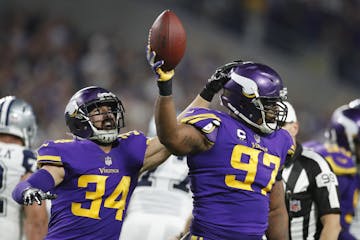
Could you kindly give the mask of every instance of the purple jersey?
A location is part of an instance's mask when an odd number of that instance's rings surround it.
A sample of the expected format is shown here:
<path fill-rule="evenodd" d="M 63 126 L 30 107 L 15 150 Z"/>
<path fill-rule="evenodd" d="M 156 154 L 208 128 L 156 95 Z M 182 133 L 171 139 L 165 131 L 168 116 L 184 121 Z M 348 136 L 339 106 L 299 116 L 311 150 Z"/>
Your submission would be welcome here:
<path fill-rule="evenodd" d="M 212 148 L 207 151 L 188 156 L 189 174 L 191 181 L 191 187 L 194 197 L 194 207 L 193 214 L 194 218 L 191 228 L 192 235 L 204 237 L 204 239 L 224 240 L 241 239 L 246 235 L 256 235 L 261 237 L 267 228 L 269 208 L 269 195 L 279 170 L 282 166 L 288 153 L 293 153 L 294 147 L 290 135 L 284 130 L 280 130 L 268 135 L 258 135 L 246 125 L 226 114 L 213 110 L 195 108 L 187 113 L 181 123 L 191 124 L 201 131 L 213 144 Z"/>
<path fill-rule="evenodd" d="M 341 223 L 343 230 L 348 231 L 354 215 L 357 201 L 356 201 L 358 189 L 359 179 L 357 174 L 357 170 L 355 162 L 352 158 L 352 154 L 344 149 L 336 145 L 332 144 L 322 143 L 315 141 L 311 141 L 304 144 L 304 147 L 310 148 L 318 153 L 324 157 L 331 166 L 331 167 L 338 179 L 339 185 L 338 187 L 340 196 L 341 219 Z"/>
<path fill-rule="evenodd" d="M 51 215 L 48 234 L 46 239 L 114 239 L 118 240 L 129 199 L 136 185 L 139 171 L 142 167 L 146 148 L 146 137 L 141 133 L 135 131 L 120 135 L 117 142 L 110 152 L 106 153 L 101 150 L 98 145 L 91 141 L 87 140 L 65 140 L 51 141 L 42 145 L 38 152 L 38 165 L 50 164 L 61 166 L 65 169 L 65 176 L 63 182 L 56 187 L 52 192 L 58 195 L 56 199 L 52 200 Z"/>

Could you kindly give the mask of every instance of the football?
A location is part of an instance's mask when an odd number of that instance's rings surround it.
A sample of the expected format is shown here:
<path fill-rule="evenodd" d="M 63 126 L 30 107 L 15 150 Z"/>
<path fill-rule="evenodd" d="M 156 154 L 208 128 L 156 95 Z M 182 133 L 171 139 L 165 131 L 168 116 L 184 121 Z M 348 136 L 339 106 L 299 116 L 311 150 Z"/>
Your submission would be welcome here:
<path fill-rule="evenodd" d="M 175 13 L 170 10 L 165 10 L 157 17 L 149 31 L 148 42 L 150 45 L 151 50 L 156 52 L 156 56 L 155 61 L 164 60 L 164 65 L 160 67 L 162 70 L 167 71 L 174 69 L 179 63 L 183 57 L 185 52 L 186 46 L 186 33 L 182 23 Z"/>

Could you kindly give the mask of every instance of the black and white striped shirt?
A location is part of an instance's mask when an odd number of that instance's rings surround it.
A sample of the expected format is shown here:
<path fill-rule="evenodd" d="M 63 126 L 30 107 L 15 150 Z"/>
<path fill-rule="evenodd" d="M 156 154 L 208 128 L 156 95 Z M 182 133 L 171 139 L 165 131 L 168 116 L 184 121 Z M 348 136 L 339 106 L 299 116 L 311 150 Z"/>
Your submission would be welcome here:
<path fill-rule="evenodd" d="M 286 196 L 286 202 L 290 220 L 289 225 L 289 231 L 290 239 L 319 239 L 322 228 L 320 217 L 326 214 L 336 213 L 340 213 L 340 206 L 337 187 L 338 185 L 337 178 L 324 158 L 314 151 L 304 148 L 298 143 L 294 156 L 286 164 L 282 174 Z"/>

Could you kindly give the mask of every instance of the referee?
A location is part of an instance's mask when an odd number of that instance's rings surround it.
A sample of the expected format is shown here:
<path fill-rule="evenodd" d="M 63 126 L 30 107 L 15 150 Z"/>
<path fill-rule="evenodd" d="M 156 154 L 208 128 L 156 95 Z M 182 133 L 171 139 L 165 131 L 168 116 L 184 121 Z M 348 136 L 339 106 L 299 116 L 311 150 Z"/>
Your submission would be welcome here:
<path fill-rule="evenodd" d="M 288 109 L 288 113 L 286 122 L 282 128 L 289 132 L 296 144 L 296 151 L 292 158 L 287 160 L 282 174 L 286 196 L 286 202 L 289 215 L 289 235 L 291 240 L 320 239 L 324 239 L 328 240 L 337 239 L 341 229 L 340 220 L 340 206 L 337 187 L 338 183 L 335 175 L 332 171 L 325 159 L 315 152 L 305 148 L 298 142 L 296 142 L 296 136 L 299 130 L 296 114 L 290 103 L 286 102 Z"/>

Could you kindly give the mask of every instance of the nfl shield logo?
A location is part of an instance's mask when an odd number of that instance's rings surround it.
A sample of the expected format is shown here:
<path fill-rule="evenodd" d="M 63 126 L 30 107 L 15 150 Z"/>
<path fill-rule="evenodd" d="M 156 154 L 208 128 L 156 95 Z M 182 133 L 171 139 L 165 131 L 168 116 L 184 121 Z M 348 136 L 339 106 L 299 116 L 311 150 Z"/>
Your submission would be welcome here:
<path fill-rule="evenodd" d="M 256 142 L 256 143 L 260 143 L 260 139 L 261 140 L 259 135 L 257 133 L 256 135 L 255 133 L 254 138 Z"/>
<path fill-rule="evenodd" d="M 301 202 L 298 200 L 291 200 L 290 203 L 290 211 L 293 212 L 299 212 L 301 209 Z"/>
<path fill-rule="evenodd" d="M 106 156 L 105 159 L 105 164 L 108 166 L 112 165 L 112 160 L 110 156 Z"/>

